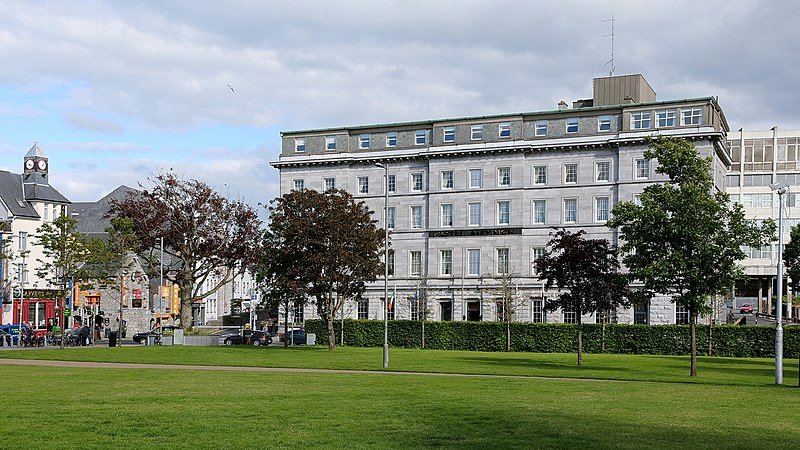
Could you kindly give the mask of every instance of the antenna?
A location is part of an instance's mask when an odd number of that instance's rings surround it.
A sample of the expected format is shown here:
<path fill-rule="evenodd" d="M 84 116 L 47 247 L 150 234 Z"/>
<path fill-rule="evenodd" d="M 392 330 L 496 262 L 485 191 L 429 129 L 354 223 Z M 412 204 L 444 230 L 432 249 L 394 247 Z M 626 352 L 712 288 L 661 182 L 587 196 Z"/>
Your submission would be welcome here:
<path fill-rule="evenodd" d="M 613 76 L 615 70 L 614 57 L 614 18 L 613 13 L 610 19 L 606 19 L 602 21 L 603 23 L 610 22 L 611 26 L 611 30 L 610 34 L 604 34 L 603 37 L 611 37 L 611 45 L 610 60 L 603 65 L 608 66 L 610 65 L 609 76 Z"/>

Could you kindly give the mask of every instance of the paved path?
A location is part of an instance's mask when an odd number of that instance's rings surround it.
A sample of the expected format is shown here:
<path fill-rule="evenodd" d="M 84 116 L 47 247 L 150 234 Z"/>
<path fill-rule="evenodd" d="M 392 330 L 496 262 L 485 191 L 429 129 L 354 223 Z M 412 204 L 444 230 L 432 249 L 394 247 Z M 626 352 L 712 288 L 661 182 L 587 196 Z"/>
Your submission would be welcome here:
<path fill-rule="evenodd" d="M 612 380 L 577 378 L 567 378 L 517 375 L 469 374 L 428 372 L 382 371 L 331 369 L 291 368 L 253 367 L 229 366 L 192 365 L 162 364 L 122 363 L 71 361 L 12 359 L 0 359 L 0 365 L 14 365 L 59 367 L 122 369 L 154 369 L 220 371 L 253 372 L 280 373 L 316 373 L 339 374 L 365 374 L 446 377 L 496 378 L 519 379 L 537 379 L 575 381 L 589 381 L 630 382 L 625 380 Z"/>

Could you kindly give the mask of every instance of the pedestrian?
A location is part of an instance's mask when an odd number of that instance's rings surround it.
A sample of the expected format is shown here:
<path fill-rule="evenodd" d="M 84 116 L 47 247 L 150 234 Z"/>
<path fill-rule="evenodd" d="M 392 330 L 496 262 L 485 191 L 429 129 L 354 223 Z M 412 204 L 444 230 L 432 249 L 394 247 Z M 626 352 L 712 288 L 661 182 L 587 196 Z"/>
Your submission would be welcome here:
<path fill-rule="evenodd" d="M 49 318 L 47 322 L 46 329 L 47 333 L 51 333 L 53 330 L 53 324 L 54 326 L 53 318 Z"/>

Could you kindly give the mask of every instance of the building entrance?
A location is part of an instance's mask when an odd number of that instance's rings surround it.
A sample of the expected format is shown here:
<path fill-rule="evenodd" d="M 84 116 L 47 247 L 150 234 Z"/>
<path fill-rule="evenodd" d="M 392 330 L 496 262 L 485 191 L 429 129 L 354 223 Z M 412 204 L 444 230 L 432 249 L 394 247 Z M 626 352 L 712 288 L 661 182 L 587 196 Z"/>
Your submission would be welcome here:
<path fill-rule="evenodd" d="M 467 308 L 466 321 L 481 321 L 481 309 L 479 300 L 471 300 L 467 302 Z"/>

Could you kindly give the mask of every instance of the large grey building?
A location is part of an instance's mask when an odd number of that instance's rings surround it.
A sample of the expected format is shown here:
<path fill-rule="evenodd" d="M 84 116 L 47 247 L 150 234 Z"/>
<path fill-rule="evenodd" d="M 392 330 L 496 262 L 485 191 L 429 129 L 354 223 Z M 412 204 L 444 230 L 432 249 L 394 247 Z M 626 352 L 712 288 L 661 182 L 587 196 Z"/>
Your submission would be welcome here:
<path fill-rule="evenodd" d="M 594 78 L 593 98 L 575 101 L 570 108 L 563 100 L 555 110 L 282 132 L 282 154 L 272 165 L 279 169 L 281 194 L 294 189 L 346 189 L 373 209 L 380 224 L 391 228 L 390 287 L 398 305 L 389 318 L 417 319 L 422 309 L 416 301 L 422 287 L 426 287 L 429 317 L 435 320 L 497 320 L 499 286 L 512 286 L 517 305 L 514 320 L 540 322 L 574 322 L 574 312 L 543 313 L 543 304 L 554 292 L 545 292 L 531 262 L 542 253 L 552 227 L 587 230 L 589 237 L 617 238 L 605 225 L 611 210 L 618 201 L 634 201 L 645 185 L 663 179 L 654 172 L 654 163 L 643 158 L 646 136 L 667 135 L 690 139 L 703 155 L 712 156 L 716 186 L 723 190 L 730 159 L 726 146 L 727 121 L 715 97 L 660 101 L 642 75 Z M 615 312 L 611 320 L 623 323 L 686 323 L 689 316 L 666 299 L 657 299 L 647 306 Z M 363 297 L 347 308 L 347 315 L 354 318 L 383 319 L 383 279 L 371 284 Z M 384 213 L 384 170 L 374 164 L 388 165 L 389 209 Z M 314 306 L 308 306 L 305 317 L 315 317 Z"/>

